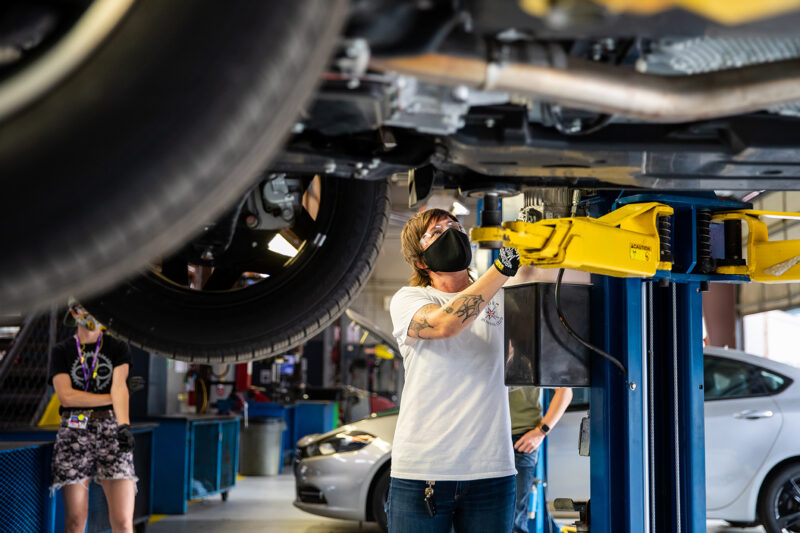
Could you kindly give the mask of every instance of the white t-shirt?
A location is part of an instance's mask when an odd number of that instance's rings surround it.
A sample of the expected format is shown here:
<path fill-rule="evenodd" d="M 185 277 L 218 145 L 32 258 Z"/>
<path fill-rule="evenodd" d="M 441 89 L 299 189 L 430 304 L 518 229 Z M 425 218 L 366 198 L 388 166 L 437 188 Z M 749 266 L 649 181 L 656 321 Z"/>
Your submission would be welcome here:
<path fill-rule="evenodd" d="M 396 478 L 420 480 L 468 480 L 501 477 L 515 474 L 508 402 L 508 390 L 504 383 L 502 290 L 491 300 L 468 329 L 449 339 L 424 340 L 407 337 L 408 327 L 414 315 L 421 307 L 434 303 L 443 305 L 455 295 L 429 287 L 404 287 L 393 296 L 390 307 L 394 335 L 398 341 L 405 366 L 405 380 L 400 411 L 392 448 L 391 476 Z"/>

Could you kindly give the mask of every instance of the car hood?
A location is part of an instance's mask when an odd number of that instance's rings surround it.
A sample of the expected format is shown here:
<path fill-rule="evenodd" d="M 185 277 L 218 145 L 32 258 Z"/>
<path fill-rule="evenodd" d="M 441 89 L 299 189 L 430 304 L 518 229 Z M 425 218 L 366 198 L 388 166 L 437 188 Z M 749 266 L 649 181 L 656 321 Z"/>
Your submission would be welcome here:
<path fill-rule="evenodd" d="M 343 431 L 353 430 L 366 432 L 387 442 L 391 443 L 393 438 L 397 421 L 397 412 L 389 414 L 385 414 L 377 413 L 367 418 L 342 426 L 323 434 L 313 434 L 305 436 L 297 441 L 297 447 L 304 447 L 317 441 L 329 436 L 335 435 Z"/>

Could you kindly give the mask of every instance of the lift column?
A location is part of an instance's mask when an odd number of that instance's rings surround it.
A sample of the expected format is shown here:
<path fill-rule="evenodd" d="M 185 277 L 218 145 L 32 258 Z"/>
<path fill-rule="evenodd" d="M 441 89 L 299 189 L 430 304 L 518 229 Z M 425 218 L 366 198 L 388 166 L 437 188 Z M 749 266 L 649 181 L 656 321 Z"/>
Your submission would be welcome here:
<path fill-rule="evenodd" d="M 602 357 L 594 357 L 592 365 L 591 426 L 591 532 L 701 532 L 706 530 L 705 501 L 705 460 L 701 289 L 712 279 L 713 259 L 710 255 L 708 224 L 711 210 L 743 208 L 743 204 L 706 197 L 648 196 L 630 197 L 627 201 L 666 201 L 675 209 L 671 222 L 675 232 L 672 238 L 673 272 L 661 272 L 652 280 L 610 278 L 605 276 L 594 276 L 593 310 L 594 326 L 593 336 L 605 350 L 619 358 L 627 370 L 627 376 Z"/>

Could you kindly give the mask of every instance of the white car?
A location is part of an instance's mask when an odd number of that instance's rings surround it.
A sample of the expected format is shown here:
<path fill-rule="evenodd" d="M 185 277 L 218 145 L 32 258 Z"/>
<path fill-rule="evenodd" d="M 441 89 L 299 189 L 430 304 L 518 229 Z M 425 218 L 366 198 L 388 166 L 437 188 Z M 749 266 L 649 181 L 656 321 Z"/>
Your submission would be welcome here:
<path fill-rule="evenodd" d="M 800 531 L 800 384 L 800 369 L 733 350 L 707 348 L 704 352 L 707 517 L 728 520 L 733 525 L 752 525 L 761 522 L 769 532 Z M 321 435 L 309 435 L 298 442 L 295 470 L 297 489 L 296 507 L 314 514 L 359 521 L 376 521 L 386 530 L 383 509 L 388 483 L 392 439 L 397 418 L 396 411 L 389 411 Z M 581 501 L 589 498 L 590 458 L 578 456 L 578 438 L 580 422 L 587 413 L 589 389 L 576 389 L 572 405 L 549 437 L 548 458 L 548 500 L 563 496 Z"/>

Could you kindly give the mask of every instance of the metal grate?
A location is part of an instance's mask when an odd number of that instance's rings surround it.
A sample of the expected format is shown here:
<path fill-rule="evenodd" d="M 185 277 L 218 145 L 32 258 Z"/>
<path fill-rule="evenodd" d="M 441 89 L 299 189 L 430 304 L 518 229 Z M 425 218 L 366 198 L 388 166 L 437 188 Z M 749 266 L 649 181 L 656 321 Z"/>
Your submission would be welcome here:
<path fill-rule="evenodd" d="M 215 424 L 193 424 L 194 436 L 194 456 L 192 484 L 190 488 L 192 498 L 203 497 L 218 490 L 217 479 L 217 458 L 219 439 L 219 426 Z"/>
<path fill-rule="evenodd" d="M 49 520 L 48 507 L 48 483 L 47 476 L 49 461 L 49 452 L 47 446 L 35 446 L 35 447 L 0 450 L 0 522 L 0 530 L 25 532 L 44 531 Z"/>
<path fill-rule="evenodd" d="M 221 444 L 222 448 L 222 454 L 220 468 L 220 490 L 235 485 L 235 467 L 236 455 L 238 452 L 238 424 L 227 422 L 220 425 L 222 436 Z"/>
<path fill-rule="evenodd" d="M 54 311 L 37 316 L 28 318 L 17 334 L 0 363 L 0 428 L 35 425 L 42 413 L 50 397 L 51 389 L 47 382 L 50 358 L 50 351 L 53 344 L 68 337 L 75 330 L 63 326 L 59 318 L 63 312 Z"/>

